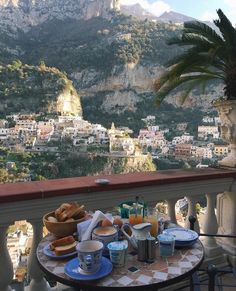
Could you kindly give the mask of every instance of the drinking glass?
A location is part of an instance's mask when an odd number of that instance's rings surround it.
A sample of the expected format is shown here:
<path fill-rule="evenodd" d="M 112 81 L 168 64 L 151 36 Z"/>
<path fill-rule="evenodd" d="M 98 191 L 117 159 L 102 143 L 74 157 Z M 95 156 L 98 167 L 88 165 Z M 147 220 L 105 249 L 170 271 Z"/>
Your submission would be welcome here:
<path fill-rule="evenodd" d="M 139 206 L 138 207 L 135 203 L 129 210 L 129 222 L 132 226 L 133 225 L 139 224 L 143 222 L 143 207 Z"/>
<path fill-rule="evenodd" d="M 147 213 L 145 217 L 144 218 L 144 222 L 147 222 L 152 224 L 152 227 L 150 231 L 151 236 L 155 237 L 156 239 L 158 232 L 158 214 L 156 208 L 148 208 L 147 211 Z"/>

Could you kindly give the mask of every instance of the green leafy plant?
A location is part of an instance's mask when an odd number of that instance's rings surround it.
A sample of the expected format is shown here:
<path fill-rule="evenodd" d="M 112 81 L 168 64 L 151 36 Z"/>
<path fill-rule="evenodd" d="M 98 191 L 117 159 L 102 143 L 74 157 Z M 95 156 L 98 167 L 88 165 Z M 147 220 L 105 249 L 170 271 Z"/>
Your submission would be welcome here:
<path fill-rule="evenodd" d="M 156 98 L 157 104 L 161 103 L 165 97 L 175 89 L 180 88 L 183 84 L 187 85 L 181 95 L 182 104 L 194 88 L 201 88 L 205 89 L 206 84 L 213 80 L 220 80 L 224 85 L 224 100 L 236 100 L 236 29 L 234 28 L 229 20 L 220 9 L 217 12 L 219 19 L 215 20 L 214 23 L 219 30 L 219 34 L 213 29 L 207 25 L 199 21 L 187 22 L 184 25 L 183 34 L 179 37 L 175 37 L 169 40 L 168 45 L 177 45 L 186 48 L 181 54 L 173 58 L 168 64 L 168 69 L 155 83 L 155 90 L 157 93 Z"/>

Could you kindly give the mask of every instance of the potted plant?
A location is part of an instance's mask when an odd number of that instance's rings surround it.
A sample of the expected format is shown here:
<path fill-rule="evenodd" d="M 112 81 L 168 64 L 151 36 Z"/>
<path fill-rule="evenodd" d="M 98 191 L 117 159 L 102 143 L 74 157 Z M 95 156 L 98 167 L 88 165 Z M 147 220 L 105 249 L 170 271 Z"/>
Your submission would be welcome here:
<path fill-rule="evenodd" d="M 177 45 L 186 48 L 181 54 L 171 60 L 168 64 L 168 69 L 155 83 L 155 90 L 157 93 L 157 104 L 160 104 L 167 95 L 175 89 L 185 83 L 185 89 L 182 94 L 182 101 L 183 103 L 191 91 L 197 87 L 201 86 L 205 87 L 207 83 L 213 80 L 220 80 L 224 85 L 224 95 L 214 102 L 214 105 L 218 111 L 221 121 L 221 134 L 222 138 L 229 142 L 231 147 L 231 151 L 230 155 L 221 161 L 219 165 L 230 167 L 236 167 L 236 30 L 220 8 L 217 12 L 219 19 L 214 21 L 215 25 L 219 29 L 219 33 L 207 25 L 198 21 L 186 22 L 181 36 L 170 39 L 168 44 L 173 45 Z"/>

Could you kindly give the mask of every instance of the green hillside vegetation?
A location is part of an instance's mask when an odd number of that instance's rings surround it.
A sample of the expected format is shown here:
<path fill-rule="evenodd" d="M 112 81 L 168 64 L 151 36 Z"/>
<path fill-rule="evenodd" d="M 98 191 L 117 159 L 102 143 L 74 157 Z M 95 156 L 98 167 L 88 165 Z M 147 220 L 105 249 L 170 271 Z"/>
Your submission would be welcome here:
<path fill-rule="evenodd" d="M 177 135 L 176 126 L 178 122 L 187 122 L 188 126 L 187 131 L 192 134 L 196 136 L 197 134 L 197 126 L 201 124 L 204 113 L 199 107 L 191 108 L 176 107 L 171 104 L 164 102 L 158 109 L 155 105 L 155 98 L 152 93 L 148 94 L 140 94 L 141 101 L 138 103 L 136 112 L 130 111 L 126 111 L 120 114 L 119 115 L 115 113 L 105 114 L 101 106 L 104 98 L 102 92 L 94 98 L 92 105 L 89 97 L 81 99 L 83 109 L 83 113 L 84 119 L 89 120 L 94 123 L 101 123 L 104 127 L 110 128 L 112 122 L 114 122 L 116 126 L 127 126 L 134 130 L 134 134 L 137 135 L 140 129 L 144 127 L 145 125 L 142 119 L 148 115 L 152 115 L 156 117 L 156 123 L 164 128 L 168 127 L 170 130 L 169 139 L 172 137 Z M 217 114 L 213 114 L 214 116 Z"/>
<path fill-rule="evenodd" d="M 102 157 L 94 155 L 86 155 L 82 156 L 72 150 L 61 152 L 60 155 L 51 153 L 30 153 L 20 152 L 16 153 L 0 147 L 0 183 L 15 182 L 28 176 L 33 180 L 40 180 L 73 177 L 103 174 L 112 174 L 133 172 L 154 171 L 156 168 L 150 156 L 147 156 L 143 158 L 126 157 L 122 158 Z M 15 164 L 14 168 L 10 170 L 6 170 L 5 167 L 7 162 L 14 162 Z"/>
<path fill-rule="evenodd" d="M 37 27 L 32 28 L 29 33 L 21 35 L 20 39 L 22 48 L 25 52 L 23 59 L 28 63 L 36 64 L 39 60 L 43 60 L 50 66 L 56 66 L 60 69 L 69 73 L 74 71 L 91 68 L 107 73 L 110 73 L 114 65 L 123 65 L 129 62 L 137 62 L 153 64 L 157 63 L 161 64 L 175 53 L 175 49 L 168 47 L 165 42 L 167 37 L 173 36 L 179 33 L 175 26 L 161 23 L 156 23 L 149 21 L 140 21 L 134 18 L 122 15 L 117 15 L 111 21 L 98 17 L 86 21 L 82 20 L 69 20 L 65 21 L 56 20 L 52 20 Z"/>
<path fill-rule="evenodd" d="M 36 113 L 41 112 L 50 112 L 55 111 L 57 98 L 59 94 L 67 90 L 72 90 L 73 94 L 77 94 L 75 89 L 73 88 L 72 83 L 67 77 L 67 76 L 56 68 L 46 67 L 44 63 L 42 63 L 38 66 L 34 66 L 23 64 L 19 61 L 14 61 L 10 64 L 0 66 L 0 113 L 1 115 L 19 112 L 32 112 Z"/>

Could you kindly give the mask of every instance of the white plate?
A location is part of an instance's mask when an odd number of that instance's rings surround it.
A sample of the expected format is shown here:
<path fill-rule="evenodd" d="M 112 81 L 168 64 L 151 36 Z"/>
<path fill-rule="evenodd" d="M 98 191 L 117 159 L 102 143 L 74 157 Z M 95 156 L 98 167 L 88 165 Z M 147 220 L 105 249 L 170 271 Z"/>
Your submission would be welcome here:
<path fill-rule="evenodd" d="M 105 185 L 109 184 L 111 182 L 107 179 L 96 179 L 95 182 L 96 184 Z"/>
<path fill-rule="evenodd" d="M 169 228 L 164 230 L 163 233 L 167 233 L 172 235 L 174 236 L 176 241 L 181 242 L 190 242 L 195 240 L 199 237 L 198 236 L 197 232 L 188 229 L 182 228 Z"/>

